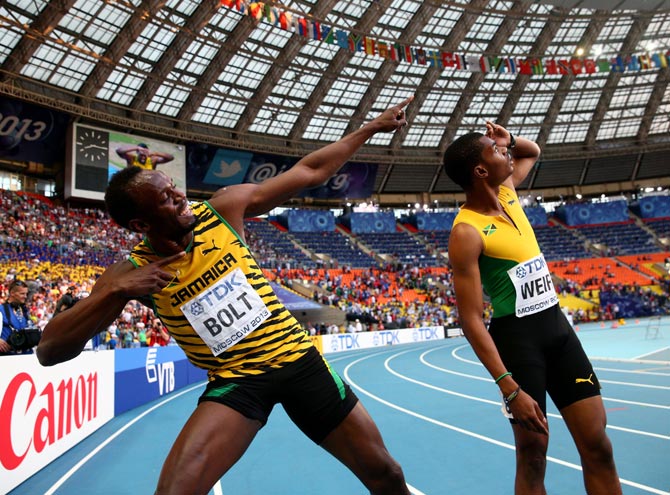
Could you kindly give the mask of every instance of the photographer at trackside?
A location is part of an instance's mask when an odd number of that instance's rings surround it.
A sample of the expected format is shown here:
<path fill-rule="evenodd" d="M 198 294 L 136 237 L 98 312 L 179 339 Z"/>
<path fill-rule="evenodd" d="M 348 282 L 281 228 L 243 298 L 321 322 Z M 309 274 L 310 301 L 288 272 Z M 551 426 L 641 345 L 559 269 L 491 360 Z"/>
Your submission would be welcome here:
<path fill-rule="evenodd" d="M 15 280 L 9 284 L 7 300 L 0 307 L 0 311 L 2 323 L 2 331 L 0 335 L 0 356 L 8 355 L 27 354 L 31 354 L 35 351 L 33 349 L 39 341 L 40 332 L 36 329 L 35 325 L 30 316 L 26 303 L 28 296 L 28 286 L 25 281 Z"/>
<path fill-rule="evenodd" d="M 78 300 L 75 293 L 77 289 L 75 286 L 70 286 L 65 293 L 59 299 L 56 304 L 54 315 L 66 310 L 73 306 Z"/>

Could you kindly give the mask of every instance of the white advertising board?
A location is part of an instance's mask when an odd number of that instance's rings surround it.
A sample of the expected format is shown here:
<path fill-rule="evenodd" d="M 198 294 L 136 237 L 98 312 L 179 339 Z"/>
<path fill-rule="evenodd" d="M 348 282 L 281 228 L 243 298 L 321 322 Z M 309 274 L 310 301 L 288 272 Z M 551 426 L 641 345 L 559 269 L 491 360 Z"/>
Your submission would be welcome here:
<path fill-rule="evenodd" d="M 432 340 L 440 340 L 445 338 L 444 326 L 432 326 L 430 327 L 425 327 L 405 329 L 387 330 L 353 333 L 334 334 L 322 335 L 322 352 L 326 354 L 351 350 L 410 343 L 421 342 Z"/>
<path fill-rule="evenodd" d="M 41 367 L 35 355 L 9 356 L 0 357 L 0 491 L 5 494 L 112 419 L 114 414 L 114 351 L 85 352 L 73 360 L 50 367 Z"/>

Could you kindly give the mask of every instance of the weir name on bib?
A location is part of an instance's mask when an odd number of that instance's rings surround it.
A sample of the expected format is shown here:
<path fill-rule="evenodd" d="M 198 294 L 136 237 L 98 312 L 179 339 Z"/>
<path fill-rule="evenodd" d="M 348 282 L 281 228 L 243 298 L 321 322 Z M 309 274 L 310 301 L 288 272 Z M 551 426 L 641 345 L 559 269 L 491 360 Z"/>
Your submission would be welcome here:
<path fill-rule="evenodd" d="M 522 317 L 530 315 L 551 307 L 558 303 L 558 297 L 554 288 L 551 275 L 545 260 L 542 254 L 521 263 L 507 271 L 516 291 L 516 302 L 515 313 L 517 317 Z"/>
<path fill-rule="evenodd" d="M 236 344 L 258 327 L 270 316 L 270 312 L 259 295 L 250 285 L 241 269 L 237 268 L 208 289 L 180 307 L 182 312 L 191 324 L 193 328 L 207 345 L 215 357 Z"/>

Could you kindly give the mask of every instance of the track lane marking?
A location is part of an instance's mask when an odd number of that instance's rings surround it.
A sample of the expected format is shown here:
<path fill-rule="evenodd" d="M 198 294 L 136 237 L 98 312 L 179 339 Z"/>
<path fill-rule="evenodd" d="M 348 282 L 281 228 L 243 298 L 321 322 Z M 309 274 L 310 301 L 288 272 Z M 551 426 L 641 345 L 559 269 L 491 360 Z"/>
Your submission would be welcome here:
<path fill-rule="evenodd" d="M 177 398 L 199 387 L 203 387 L 204 383 L 199 384 L 188 388 L 179 392 L 174 395 L 169 397 L 145 411 L 116 431 L 86 455 L 69 470 L 46 491 L 44 495 L 53 495 L 56 491 L 61 486 L 89 460 L 131 426 L 150 413 Z"/>
<path fill-rule="evenodd" d="M 355 365 L 379 354 L 375 354 L 360 358 L 353 361 L 346 366 L 343 373 L 348 383 L 361 393 L 382 404 L 408 415 L 416 418 L 477 439 L 501 447 L 511 450 L 516 450 L 514 445 L 499 441 L 494 439 L 429 417 L 408 409 L 386 400 L 368 391 L 356 383 L 350 376 L 349 371 Z M 670 495 L 670 492 L 663 491 L 655 488 L 632 481 L 620 478 L 620 483 L 651 493 L 658 495 Z M 550 456 L 547 456 L 547 461 L 573 469 L 578 471 L 582 471 L 582 466 Z M 415 351 L 413 349 L 408 351 L 402 351 L 397 355 Z M 394 357 L 393 356 L 385 361 L 385 364 Z"/>

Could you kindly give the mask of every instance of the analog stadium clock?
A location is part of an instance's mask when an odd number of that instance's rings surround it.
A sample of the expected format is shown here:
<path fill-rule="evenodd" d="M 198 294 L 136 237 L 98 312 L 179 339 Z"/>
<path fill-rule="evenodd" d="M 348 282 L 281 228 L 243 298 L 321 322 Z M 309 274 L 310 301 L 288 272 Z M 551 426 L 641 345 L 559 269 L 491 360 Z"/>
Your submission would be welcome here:
<path fill-rule="evenodd" d="M 74 137 L 74 170 L 73 179 L 75 188 L 84 191 L 103 193 L 107 185 L 108 179 L 109 155 L 109 132 L 107 131 L 80 126 L 76 126 Z"/>
<path fill-rule="evenodd" d="M 93 166 L 106 166 L 108 161 L 108 145 L 109 147 L 108 133 L 106 132 L 84 127 L 80 127 L 77 134 L 75 146 L 76 146 L 76 162 L 82 164 Z"/>

